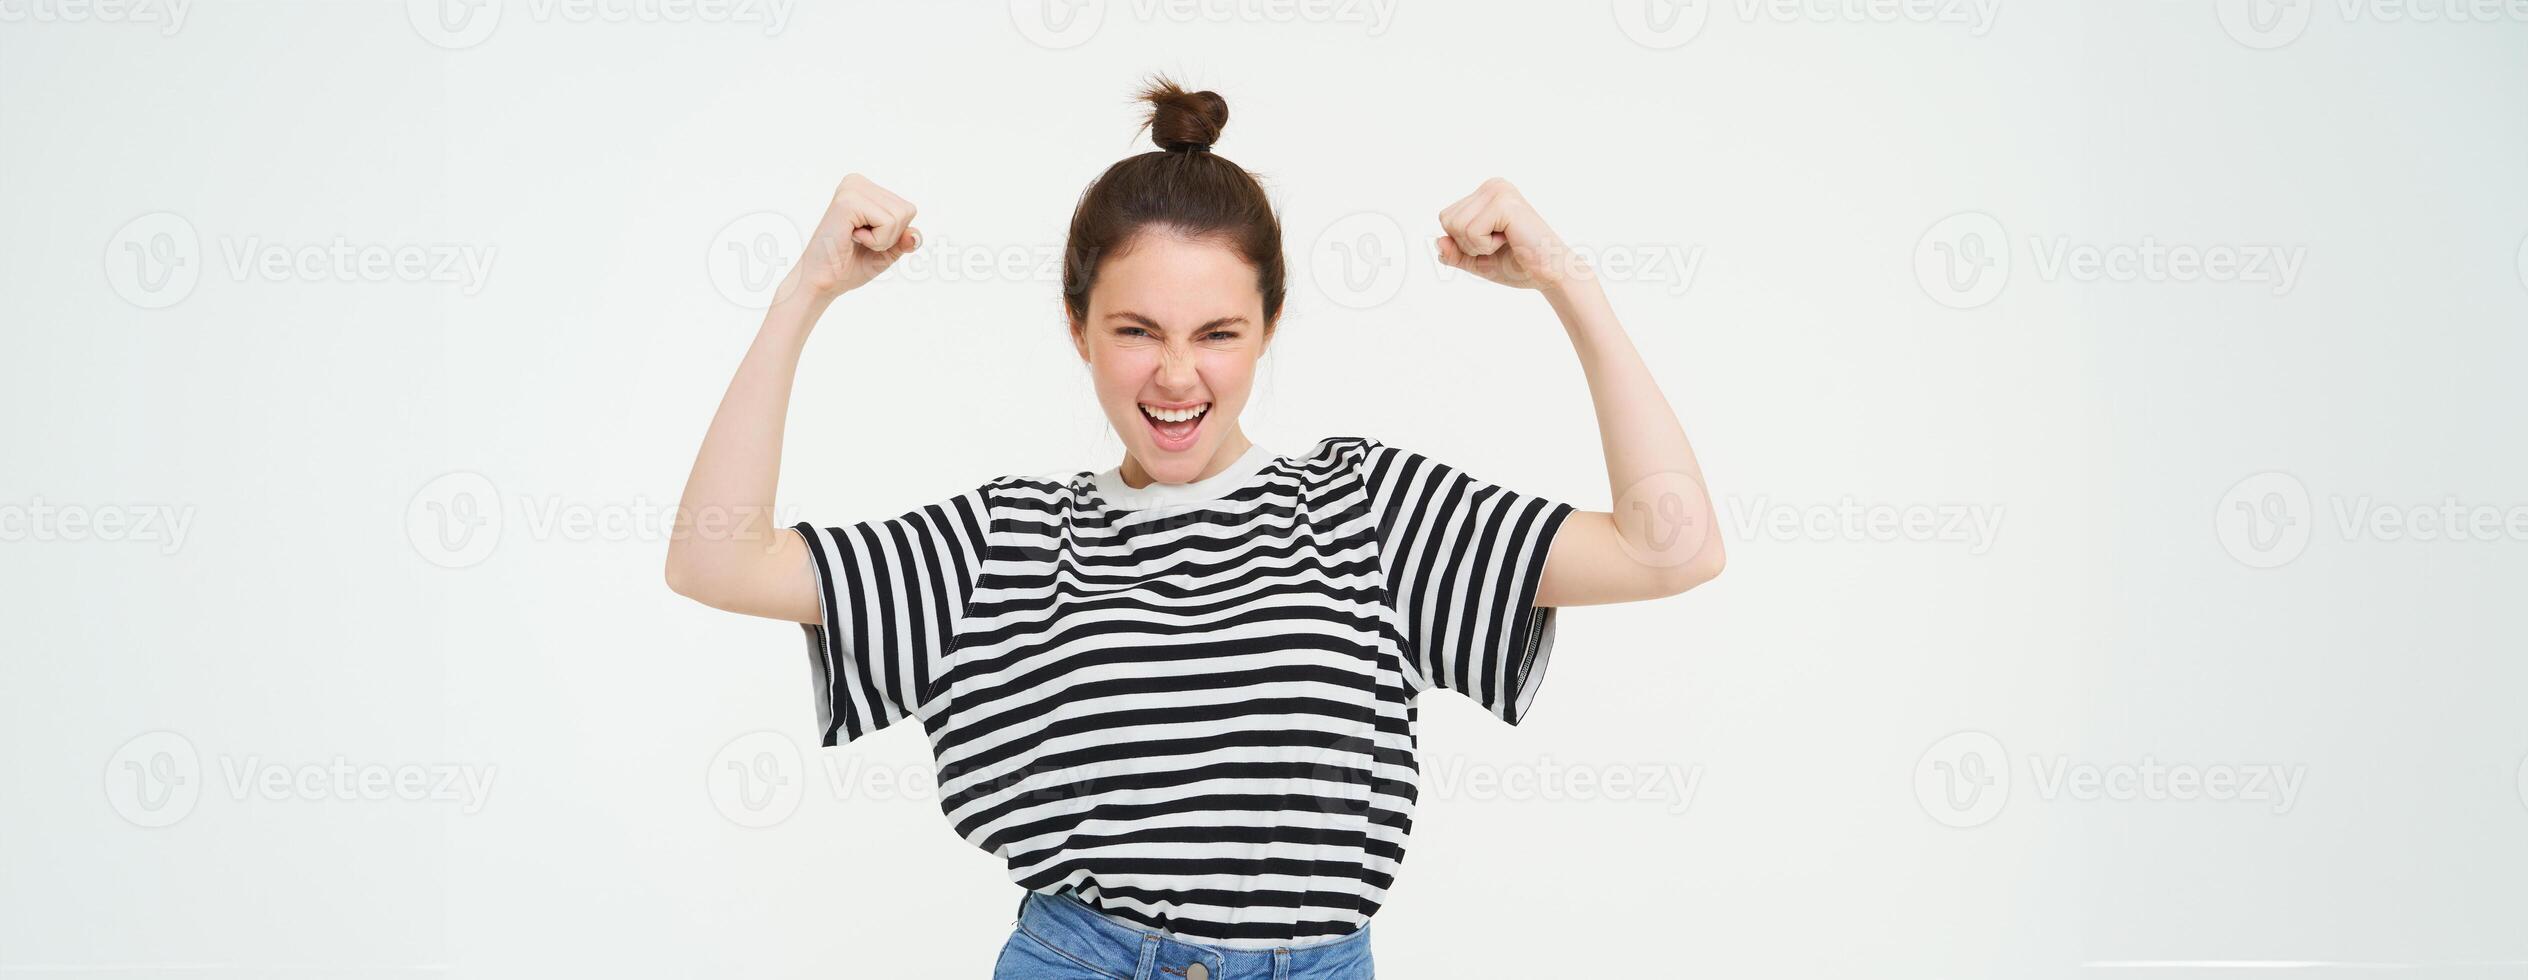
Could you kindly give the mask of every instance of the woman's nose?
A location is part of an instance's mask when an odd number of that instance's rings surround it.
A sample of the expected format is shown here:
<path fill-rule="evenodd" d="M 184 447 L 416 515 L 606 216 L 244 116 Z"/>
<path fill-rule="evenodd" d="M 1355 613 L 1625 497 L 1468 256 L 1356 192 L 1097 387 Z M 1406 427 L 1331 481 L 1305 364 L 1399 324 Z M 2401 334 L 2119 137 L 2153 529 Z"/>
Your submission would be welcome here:
<path fill-rule="evenodd" d="M 1179 389 L 1189 387 L 1198 376 L 1195 359 L 1191 351 L 1171 349 L 1161 357 L 1157 372 L 1157 378 L 1163 388 Z"/>

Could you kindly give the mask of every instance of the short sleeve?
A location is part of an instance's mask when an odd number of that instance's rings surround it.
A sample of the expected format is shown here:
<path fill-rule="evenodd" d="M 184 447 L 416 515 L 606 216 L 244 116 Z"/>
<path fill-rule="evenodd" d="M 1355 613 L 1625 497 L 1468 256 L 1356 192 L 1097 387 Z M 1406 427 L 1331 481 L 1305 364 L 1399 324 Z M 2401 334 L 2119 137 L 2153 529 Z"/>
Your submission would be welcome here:
<path fill-rule="evenodd" d="M 806 540 L 822 613 L 822 623 L 805 623 L 822 745 L 837 746 L 886 727 L 921 708 L 955 643 L 956 627 L 981 568 L 990 529 L 990 483 L 894 517 L 840 526 L 819 526 L 804 521 L 791 527 Z"/>
<path fill-rule="evenodd" d="M 1556 609 L 1534 605 L 1550 544 L 1574 506 L 1489 483 L 1419 454 L 1366 440 L 1362 466 L 1377 525 L 1378 544 L 1389 597 L 1406 630 L 1406 655 L 1420 675 L 1418 690 L 1440 686 L 1465 695 L 1508 724 L 1517 725 L 1528 713 L 1553 646 Z"/>

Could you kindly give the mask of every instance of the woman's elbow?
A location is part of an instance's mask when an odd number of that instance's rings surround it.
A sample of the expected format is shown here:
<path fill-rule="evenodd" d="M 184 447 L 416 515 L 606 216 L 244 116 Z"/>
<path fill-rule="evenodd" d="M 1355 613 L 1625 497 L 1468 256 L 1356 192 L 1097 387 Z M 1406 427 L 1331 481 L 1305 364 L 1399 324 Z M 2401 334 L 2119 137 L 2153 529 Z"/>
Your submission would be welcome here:
<path fill-rule="evenodd" d="M 1707 542 L 1694 557 L 1673 570 L 1664 590 L 1667 595 L 1681 594 L 1718 577 L 1726 564 L 1725 549 L 1716 537 Z"/>
<path fill-rule="evenodd" d="M 664 563 L 663 573 L 665 582 L 671 592 L 687 598 L 704 601 L 707 577 L 690 554 L 671 547 Z"/>

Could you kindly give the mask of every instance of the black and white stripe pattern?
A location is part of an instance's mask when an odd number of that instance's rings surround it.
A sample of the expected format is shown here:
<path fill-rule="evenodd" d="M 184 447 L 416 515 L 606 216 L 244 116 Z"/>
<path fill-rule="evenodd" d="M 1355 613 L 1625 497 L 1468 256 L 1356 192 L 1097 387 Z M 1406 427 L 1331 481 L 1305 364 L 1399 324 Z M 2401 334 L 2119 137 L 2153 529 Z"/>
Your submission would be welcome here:
<path fill-rule="evenodd" d="M 1510 725 L 1526 717 L 1553 642 L 1554 610 L 1532 605 L 1548 547 L 1572 506 L 1488 484 L 1435 461 L 1361 437 L 1329 437 L 1302 458 L 1255 452 L 1193 494 L 1121 490 L 1110 474 L 1005 477 L 905 515 L 843 527 L 797 526 L 812 547 L 826 626 L 807 624 L 825 745 L 836 746 L 910 716 L 923 720 L 939 766 L 940 806 L 961 836 L 1007 861 L 1012 879 L 1035 891 L 1070 890 L 1115 919 L 1217 945 L 1251 949 L 1322 940 L 1356 931 L 1380 907 L 1402 859 L 1416 798 L 1417 694 L 1434 686 L 1461 693 Z"/>

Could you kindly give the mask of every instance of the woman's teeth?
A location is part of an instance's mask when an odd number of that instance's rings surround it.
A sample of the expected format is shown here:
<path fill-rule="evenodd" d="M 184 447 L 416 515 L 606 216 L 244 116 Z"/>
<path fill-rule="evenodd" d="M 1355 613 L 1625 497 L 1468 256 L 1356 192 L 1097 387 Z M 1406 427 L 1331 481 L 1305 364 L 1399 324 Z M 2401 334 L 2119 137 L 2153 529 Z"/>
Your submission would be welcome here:
<path fill-rule="evenodd" d="M 1158 448 L 1168 452 L 1177 452 L 1192 447 L 1211 403 L 1203 403 L 1189 408 L 1177 409 L 1165 409 L 1143 404 L 1139 407 L 1148 420 Z"/>

